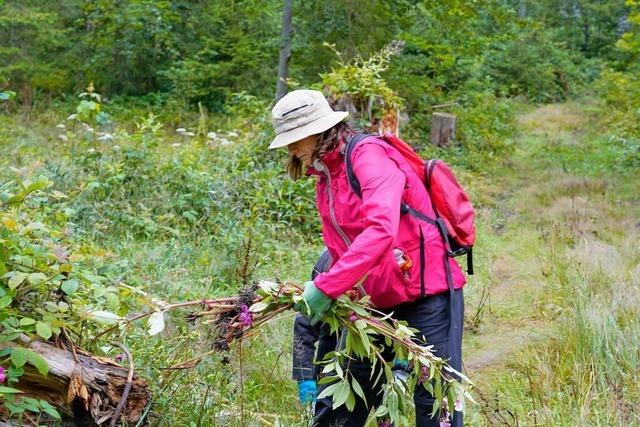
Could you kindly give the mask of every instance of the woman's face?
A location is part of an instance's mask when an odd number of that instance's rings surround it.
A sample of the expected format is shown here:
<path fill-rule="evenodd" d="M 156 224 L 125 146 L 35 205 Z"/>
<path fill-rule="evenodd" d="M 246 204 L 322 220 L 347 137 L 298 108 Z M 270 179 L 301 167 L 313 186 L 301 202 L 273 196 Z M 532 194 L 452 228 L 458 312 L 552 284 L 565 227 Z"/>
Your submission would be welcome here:
<path fill-rule="evenodd" d="M 316 146 L 316 142 L 318 138 L 318 135 L 312 135 L 305 138 L 294 143 L 288 145 L 287 147 L 290 155 L 295 157 L 299 159 L 303 165 L 303 169 L 307 168 L 311 165 L 312 161 L 312 156 Z"/>

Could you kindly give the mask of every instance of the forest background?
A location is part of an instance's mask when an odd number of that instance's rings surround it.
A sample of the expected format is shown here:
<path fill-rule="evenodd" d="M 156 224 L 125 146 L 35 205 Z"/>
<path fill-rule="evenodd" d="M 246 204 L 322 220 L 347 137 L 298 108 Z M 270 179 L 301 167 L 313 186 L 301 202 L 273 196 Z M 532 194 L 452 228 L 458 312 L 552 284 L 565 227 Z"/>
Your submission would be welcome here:
<path fill-rule="evenodd" d="M 284 174 L 284 153 L 265 150 L 272 135 L 268 113 L 275 95 L 284 3 L 279 1 L 200 1 L 100 0 L 0 1 L 0 343 L 15 342 L 20 333 L 55 341 L 66 330 L 77 344 L 97 354 L 113 357 L 120 351 L 107 343 L 116 338 L 132 350 L 137 374 L 149 380 L 154 398 L 146 416 L 155 425 L 305 425 L 290 373 L 291 316 L 278 320 L 242 345 L 203 360 L 195 369 L 175 372 L 162 369 L 212 348 L 212 332 L 171 314 L 162 333 L 149 337 L 146 322 L 94 340 L 106 323 L 154 307 L 158 299 L 172 302 L 232 294 L 260 277 L 304 281 L 322 247 L 311 180 L 289 181 Z M 468 407 L 469 425 L 640 425 L 635 405 L 640 401 L 639 330 L 638 170 L 640 163 L 640 3 L 634 0 L 367 1 L 363 0 L 293 1 L 289 88 L 316 87 L 337 98 L 348 96 L 360 109 L 357 125 L 367 127 L 391 107 L 400 111 L 401 134 L 425 156 L 444 158 L 455 167 L 479 211 L 478 271 L 467 289 L 466 350 L 480 405 Z M 60 414 L 41 400 L 22 401 L 11 391 L 27 365 L 39 363 L 2 351 L 0 361 L 8 377 L 0 394 L 3 417 L 43 423 Z M 441 105 L 459 118 L 455 144 L 439 149 L 427 143 L 432 113 Z M 496 358 L 485 351 L 508 348 Z"/>

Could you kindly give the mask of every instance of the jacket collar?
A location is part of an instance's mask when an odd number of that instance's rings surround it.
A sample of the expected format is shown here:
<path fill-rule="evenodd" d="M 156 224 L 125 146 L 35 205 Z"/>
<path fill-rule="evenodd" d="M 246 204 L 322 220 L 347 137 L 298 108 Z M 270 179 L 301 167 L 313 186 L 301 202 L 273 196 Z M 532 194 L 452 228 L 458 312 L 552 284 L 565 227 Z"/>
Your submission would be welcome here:
<path fill-rule="evenodd" d="M 338 173 L 344 161 L 344 148 L 345 144 L 343 140 L 335 149 L 331 151 L 324 154 L 319 160 L 327 167 L 329 171 L 332 176 Z M 324 176 L 323 171 L 318 171 L 312 166 L 310 166 L 307 171 L 307 175 L 319 175 Z"/>

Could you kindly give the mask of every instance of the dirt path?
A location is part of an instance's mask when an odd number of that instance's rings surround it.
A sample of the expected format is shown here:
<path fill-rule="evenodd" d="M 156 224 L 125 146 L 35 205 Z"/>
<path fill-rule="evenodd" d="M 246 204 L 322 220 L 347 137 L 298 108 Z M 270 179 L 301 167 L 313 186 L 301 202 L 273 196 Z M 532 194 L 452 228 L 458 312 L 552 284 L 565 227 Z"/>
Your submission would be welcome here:
<path fill-rule="evenodd" d="M 540 301 L 542 297 L 542 283 L 547 273 L 539 255 L 545 252 L 544 239 L 540 238 L 541 233 L 530 220 L 530 214 L 537 209 L 535 197 L 530 197 L 543 185 L 550 185 L 551 194 L 562 194 L 567 177 L 554 183 L 529 153 L 529 140 L 532 136 L 543 141 L 550 141 L 555 138 L 574 138 L 579 144 L 579 132 L 583 123 L 580 115 L 570 105 L 560 104 L 541 107 L 518 118 L 521 133 L 513 159 L 513 167 L 501 181 L 506 188 L 500 188 L 499 200 L 494 207 L 481 210 L 480 215 L 490 218 L 491 229 L 481 231 L 480 235 L 490 247 L 485 250 L 484 259 L 489 261 L 487 274 L 472 280 L 470 285 L 484 289 L 486 301 L 482 310 L 477 314 L 477 308 L 482 298 L 480 289 L 473 289 L 470 293 L 470 303 L 467 308 L 467 327 L 472 326 L 465 337 L 464 352 L 465 369 L 470 377 L 482 383 L 483 371 L 489 369 L 493 370 L 505 367 L 525 345 L 548 335 L 553 329 L 553 324 L 540 315 Z M 480 318 L 479 325 L 473 330 L 473 318 Z"/>

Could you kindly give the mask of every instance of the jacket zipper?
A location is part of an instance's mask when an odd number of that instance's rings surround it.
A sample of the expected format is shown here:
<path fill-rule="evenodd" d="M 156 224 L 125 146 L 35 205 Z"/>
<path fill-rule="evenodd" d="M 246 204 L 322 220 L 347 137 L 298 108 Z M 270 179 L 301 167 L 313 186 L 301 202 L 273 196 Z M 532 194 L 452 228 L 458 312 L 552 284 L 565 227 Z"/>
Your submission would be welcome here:
<path fill-rule="evenodd" d="M 320 166 L 320 170 L 324 173 L 328 180 L 326 190 L 328 198 L 330 216 L 334 227 L 343 240 L 347 247 L 351 246 L 351 242 L 348 237 L 340 227 L 337 222 L 334 209 L 334 199 L 333 194 L 331 191 L 331 177 L 327 167 L 323 162 L 318 160 L 315 162 L 314 168 L 319 169 L 315 166 Z"/>
<path fill-rule="evenodd" d="M 332 222 L 332 224 L 348 248 L 351 246 L 351 241 L 346 234 L 338 224 L 335 214 L 334 207 L 334 197 L 331 188 L 331 176 L 327 166 L 321 160 L 315 160 L 313 166 L 314 168 L 324 173 L 328 180 L 326 190 L 328 198 L 329 211 Z M 363 297 L 368 294 L 367 293 L 362 285 L 368 276 L 366 273 L 361 279 L 359 279 L 355 286 Z"/>

